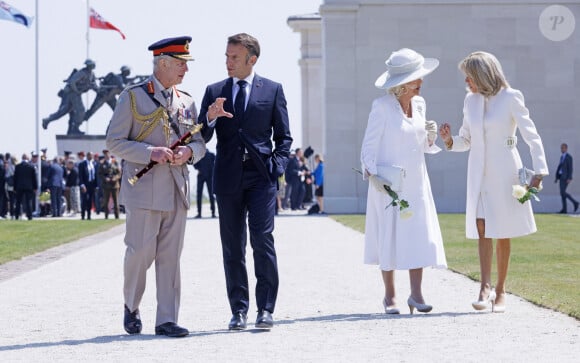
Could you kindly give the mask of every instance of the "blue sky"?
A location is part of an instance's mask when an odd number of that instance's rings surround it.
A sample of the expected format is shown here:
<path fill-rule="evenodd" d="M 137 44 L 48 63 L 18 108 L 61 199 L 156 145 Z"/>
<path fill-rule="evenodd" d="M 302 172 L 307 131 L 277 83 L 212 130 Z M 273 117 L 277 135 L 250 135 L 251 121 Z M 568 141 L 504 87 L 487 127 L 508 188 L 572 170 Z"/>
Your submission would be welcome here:
<path fill-rule="evenodd" d="M 300 35 L 291 30 L 286 21 L 289 16 L 317 12 L 322 1 L 306 0 L 273 1 L 267 0 L 219 0 L 209 1 L 187 0 L 90 0 L 89 4 L 103 17 L 121 30 L 127 36 L 125 41 L 116 31 L 89 29 L 89 57 L 96 62 L 95 74 L 99 77 L 112 71 L 118 73 L 122 65 L 130 66 L 133 74 L 150 74 L 152 70 L 152 55 L 147 49 L 148 45 L 162 38 L 183 35 L 192 36 L 191 52 L 196 61 L 190 63 L 190 69 L 180 88 L 191 94 L 199 105 L 207 85 L 227 77 L 224 54 L 227 36 L 243 31 L 253 35 L 261 42 L 262 54 L 255 68 L 256 72 L 283 84 L 287 99 L 292 132 L 295 139 L 294 147 L 301 146 L 300 107 L 300 73 L 298 62 L 300 55 Z M 4 0 L 28 16 L 35 16 L 31 29 L 5 20 L 0 20 L 0 38 L 3 44 L 0 72 L 0 106 L 3 111 L 0 117 L 0 152 L 10 152 L 19 157 L 23 154 L 36 149 L 35 53 L 35 26 L 38 21 L 39 87 L 38 110 L 40 120 L 57 110 L 60 102 L 57 93 L 64 85 L 63 81 L 74 68 L 82 68 L 87 55 L 87 2 L 83 0 L 61 0 L 53 1 L 39 0 L 39 13 L 35 15 L 35 0 Z M 68 115 L 49 125 L 48 130 L 39 129 L 39 148 L 48 147 L 49 158 L 56 154 L 55 134 L 66 134 Z M 89 121 L 88 134 L 104 134 L 112 112 L 106 104 Z M 87 131 L 85 122 L 80 130 Z M 95 95 L 90 91 L 90 102 Z"/>

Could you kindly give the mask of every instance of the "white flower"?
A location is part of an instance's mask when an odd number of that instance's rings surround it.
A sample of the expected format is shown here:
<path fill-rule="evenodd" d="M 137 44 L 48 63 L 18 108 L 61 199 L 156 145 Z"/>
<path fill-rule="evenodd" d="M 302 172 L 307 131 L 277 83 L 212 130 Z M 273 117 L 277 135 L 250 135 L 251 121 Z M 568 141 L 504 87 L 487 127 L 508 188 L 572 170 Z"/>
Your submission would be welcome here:
<path fill-rule="evenodd" d="M 413 211 L 409 209 L 404 209 L 400 211 L 400 217 L 402 220 L 406 220 L 411 218 L 413 215 Z"/>
<path fill-rule="evenodd" d="M 527 191 L 525 187 L 520 185 L 513 185 L 512 188 L 512 196 L 517 199 L 523 198 Z"/>

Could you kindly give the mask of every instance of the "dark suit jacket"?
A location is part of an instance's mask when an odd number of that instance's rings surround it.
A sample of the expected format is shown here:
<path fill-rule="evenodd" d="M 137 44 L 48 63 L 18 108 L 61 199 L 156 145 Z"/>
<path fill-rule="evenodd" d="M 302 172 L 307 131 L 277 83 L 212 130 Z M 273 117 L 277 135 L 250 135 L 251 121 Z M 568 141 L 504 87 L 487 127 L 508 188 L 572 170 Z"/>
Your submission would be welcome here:
<path fill-rule="evenodd" d="M 85 160 L 78 164 L 78 171 L 79 185 L 83 185 L 88 188 L 91 187 L 93 188 L 97 186 L 97 180 L 98 168 L 93 161 Z M 89 162 L 93 163 L 93 178 L 92 182 L 89 182 L 89 175 L 88 164 Z"/>
<path fill-rule="evenodd" d="M 36 170 L 30 162 L 26 161 L 22 161 L 21 163 L 15 166 L 14 179 L 14 187 L 16 191 L 31 191 L 37 189 Z"/>
<path fill-rule="evenodd" d="M 194 164 L 194 168 L 199 171 L 199 175 L 203 177 L 204 179 L 211 180 L 215 159 L 215 154 L 211 153 L 210 151 L 206 151 L 205 155 L 198 163 Z"/>
<path fill-rule="evenodd" d="M 572 158 L 570 154 L 566 153 L 566 155 L 563 162 L 559 164 L 556 173 L 556 180 L 560 179 L 566 181 L 566 180 L 570 180 L 572 179 L 573 167 L 573 162 Z M 562 171 L 562 174 L 560 174 L 560 171 Z"/>
<path fill-rule="evenodd" d="M 232 95 L 233 79 L 229 78 L 207 87 L 202 103 L 199 118 L 204 124 L 202 134 L 207 143 L 215 132 L 217 136 L 216 157 L 214 169 L 213 189 L 215 194 L 234 193 L 240 191 L 243 172 L 243 165 L 242 156 L 245 150 L 250 154 L 251 160 L 263 176 L 275 186 L 278 177 L 284 173 L 286 166 L 292 141 L 290 134 L 288 115 L 282 85 L 255 74 L 248 102 L 243 117 L 236 116 L 232 118 L 222 117 L 218 118 L 214 128 L 207 126 L 207 110 L 217 97 L 225 97 L 224 110 L 235 115 Z"/>

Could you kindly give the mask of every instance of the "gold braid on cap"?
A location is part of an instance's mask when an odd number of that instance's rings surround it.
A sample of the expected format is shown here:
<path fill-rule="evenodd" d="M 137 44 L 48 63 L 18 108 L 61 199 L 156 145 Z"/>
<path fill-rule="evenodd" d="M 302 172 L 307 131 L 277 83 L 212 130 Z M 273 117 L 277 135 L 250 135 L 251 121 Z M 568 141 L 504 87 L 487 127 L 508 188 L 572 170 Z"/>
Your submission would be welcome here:
<path fill-rule="evenodd" d="M 131 103 L 131 109 L 133 117 L 137 122 L 141 124 L 141 128 L 138 134 L 135 139 L 135 141 L 142 141 L 151 134 L 157 125 L 156 121 L 162 119 L 164 125 L 168 123 L 168 117 L 165 109 L 161 106 L 151 113 L 146 115 L 141 115 L 137 110 L 135 98 L 133 91 L 129 91 Z"/>

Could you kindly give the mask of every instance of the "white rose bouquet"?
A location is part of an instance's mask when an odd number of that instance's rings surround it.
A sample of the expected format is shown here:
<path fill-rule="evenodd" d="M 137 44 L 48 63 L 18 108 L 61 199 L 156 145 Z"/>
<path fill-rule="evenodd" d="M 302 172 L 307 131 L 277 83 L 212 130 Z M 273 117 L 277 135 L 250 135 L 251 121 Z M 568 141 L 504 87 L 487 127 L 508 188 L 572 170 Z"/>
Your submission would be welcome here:
<path fill-rule="evenodd" d="M 535 200 L 539 202 L 541 200 L 536 196 L 542 188 L 537 188 L 531 187 L 531 188 L 527 185 L 521 185 L 517 184 L 512 186 L 512 196 L 518 200 L 522 204 L 529 200 L 533 198 Z"/>
<path fill-rule="evenodd" d="M 375 189 L 380 192 L 388 195 L 392 198 L 391 202 L 385 208 L 394 207 L 399 207 L 400 215 L 401 219 L 408 219 L 414 214 L 409 208 L 409 202 L 399 197 L 398 193 L 393 190 L 388 182 L 377 175 L 370 175 L 369 180 Z M 353 168 L 354 171 L 362 175 L 364 174 L 360 170 Z"/>

